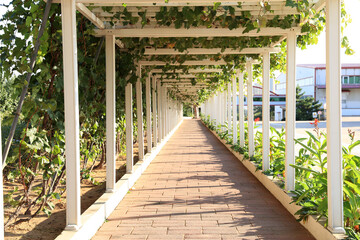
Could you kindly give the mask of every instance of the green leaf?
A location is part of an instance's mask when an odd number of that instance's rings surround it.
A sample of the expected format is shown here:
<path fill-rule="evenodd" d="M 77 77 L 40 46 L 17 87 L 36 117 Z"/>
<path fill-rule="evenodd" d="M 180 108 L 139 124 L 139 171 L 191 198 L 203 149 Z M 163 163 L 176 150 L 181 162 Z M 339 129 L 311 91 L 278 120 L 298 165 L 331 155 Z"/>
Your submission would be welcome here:
<path fill-rule="evenodd" d="M 359 195 L 360 195 L 360 186 L 357 185 L 349 181 L 345 180 L 344 179 L 344 183 L 347 185 Z"/>
<path fill-rule="evenodd" d="M 317 171 L 307 168 L 304 167 L 291 164 L 290 165 L 290 166 L 296 169 L 297 169 L 313 173 L 315 175 L 320 175 L 321 173 Z"/>
<path fill-rule="evenodd" d="M 33 19 L 31 18 L 33 17 L 29 16 L 26 18 L 26 23 L 25 23 L 27 27 L 30 27 Z"/>

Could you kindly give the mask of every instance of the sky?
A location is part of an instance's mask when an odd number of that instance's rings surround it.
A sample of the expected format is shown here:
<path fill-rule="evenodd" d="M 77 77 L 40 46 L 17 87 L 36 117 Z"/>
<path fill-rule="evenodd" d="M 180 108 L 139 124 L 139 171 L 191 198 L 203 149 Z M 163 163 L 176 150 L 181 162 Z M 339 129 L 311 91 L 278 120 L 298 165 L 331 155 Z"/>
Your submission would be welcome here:
<path fill-rule="evenodd" d="M 346 10 L 351 17 L 352 21 L 347 27 L 344 32 L 344 35 L 348 37 L 350 44 L 351 48 L 355 51 L 355 54 L 351 56 L 345 55 L 345 51 L 343 48 L 341 58 L 342 63 L 360 63 L 360 16 L 359 12 L 360 6 L 360 0 L 345 0 L 345 4 Z M 321 63 L 325 64 L 326 60 L 326 35 L 323 31 L 319 37 L 318 44 L 309 46 L 305 50 L 297 49 L 296 56 L 297 64 L 312 64 Z M 6 9 L 5 7 L 0 6 L 0 17 L 5 13 Z M 3 3 L 7 3 L 11 0 L 2 0 Z"/>
<path fill-rule="evenodd" d="M 341 62 L 344 63 L 360 63 L 360 16 L 359 12 L 360 6 L 360 0 L 345 0 L 345 6 L 347 13 L 351 16 L 352 22 L 344 29 L 344 35 L 348 37 L 350 44 L 351 48 L 355 51 L 355 54 L 350 56 L 344 54 L 345 50 L 346 49 L 342 49 Z M 306 50 L 297 49 L 296 54 L 297 54 L 296 58 L 297 64 L 326 64 L 326 34 L 324 30 L 319 37 L 318 45 L 312 45 L 308 46 Z"/>

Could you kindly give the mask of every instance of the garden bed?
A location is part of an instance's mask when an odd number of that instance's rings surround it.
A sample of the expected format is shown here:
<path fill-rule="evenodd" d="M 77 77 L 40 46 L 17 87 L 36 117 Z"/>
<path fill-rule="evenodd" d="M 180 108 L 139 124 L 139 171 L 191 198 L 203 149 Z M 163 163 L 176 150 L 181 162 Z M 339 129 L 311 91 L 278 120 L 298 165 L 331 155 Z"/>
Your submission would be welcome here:
<path fill-rule="evenodd" d="M 25 240 L 44 240 L 55 239 L 64 230 L 66 222 L 66 193 L 64 193 L 59 200 L 53 201 L 55 207 L 52 213 L 49 217 L 43 212 L 42 212 L 30 220 L 22 222 L 14 226 L 11 226 L 5 229 L 5 240 L 16 240 L 20 239 Z M 106 167 L 100 169 L 96 169 L 91 172 L 92 179 L 99 184 L 95 185 L 88 180 L 84 180 L 81 185 L 81 213 L 83 213 L 97 200 L 105 193 L 106 183 Z M 118 156 L 116 163 L 117 174 L 116 178 L 117 182 L 126 172 L 126 156 Z M 17 185 L 20 189 L 22 184 L 5 182 L 4 185 L 4 194 L 9 192 Z M 9 215 L 11 213 L 16 209 L 9 206 L 5 206 L 5 215 Z M 134 165 L 138 160 L 138 151 L 135 145 L 134 152 Z M 65 189 L 65 185 L 61 185 L 59 189 Z M 27 216 L 21 215 L 18 217 L 25 217 Z"/>

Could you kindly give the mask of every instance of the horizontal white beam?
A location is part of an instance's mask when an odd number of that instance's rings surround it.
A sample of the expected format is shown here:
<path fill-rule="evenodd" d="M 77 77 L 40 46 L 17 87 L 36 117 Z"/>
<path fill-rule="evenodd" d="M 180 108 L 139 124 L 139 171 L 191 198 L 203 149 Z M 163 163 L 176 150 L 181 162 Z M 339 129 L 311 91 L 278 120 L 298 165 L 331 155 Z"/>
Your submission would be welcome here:
<path fill-rule="evenodd" d="M 165 85 L 171 87 L 186 86 L 192 86 L 203 87 L 207 87 L 211 85 L 208 84 L 200 84 L 192 85 L 192 83 L 190 82 L 180 82 L 176 83 L 172 82 L 161 82 Z"/>
<path fill-rule="evenodd" d="M 157 5 L 145 6 L 141 6 L 141 8 L 135 6 L 131 6 L 127 5 L 126 8 L 128 12 L 132 13 L 145 12 L 145 10 L 147 14 L 150 14 L 155 13 L 160 11 L 161 6 Z M 259 2 L 243 2 L 241 8 L 236 7 L 234 8 L 235 12 L 235 14 L 239 12 L 246 11 L 256 10 L 258 11 L 262 8 Z M 286 5 L 285 1 L 279 1 L 277 2 L 273 2 L 271 5 L 271 10 L 274 11 L 285 11 L 294 10 L 294 8 L 286 6 Z M 96 7 L 92 9 L 93 12 L 98 14 L 105 13 L 110 13 L 108 14 L 119 12 L 123 12 L 125 8 L 126 7 L 120 6 L 113 6 L 113 7 L 110 11 L 106 11 L 106 12 L 100 7 Z M 220 12 L 225 12 L 225 9 L 222 7 L 227 5 L 220 5 L 217 10 Z M 180 5 L 177 11 L 182 12 L 182 9 Z M 189 6 L 193 10 L 195 6 L 186 5 Z M 257 15 L 259 14 L 258 12 Z"/>
<path fill-rule="evenodd" d="M 215 65 L 213 66 L 220 65 L 227 65 L 228 63 L 222 60 L 216 61 L 212 61 L 208 59 L 204 60 L 200 60 L 198 61 L 192 60 L 186 61 L 183 63 L 182 64 L 178 63 L 171 63 L 164 61 L 139 61 L 138 65 L 139 64 L 143 66 L 156 66 L 154 65 L 163 66 L 168 64 L 170 65 L 179 66 L 183 65 L 181 66 L 187 65 L 192 66 Z"/>
<path fill-rule="evenodd" d="M 184 79 L 178 80 L 166 79 L 160 80 L 160 79 L 158 80 L 164 83 L 179 84 L 188 83 L 192 83 L 192 80 L 190 79 Z M 207 84 L 207 82 L 199 82 L 198 85 L 199 83 L 203 84 Z"/>
<path fill-rule="evenodd" d="M 129 6 L 182 6 L 212 6 L 217 2 L 221 3 L 221 6 L 237 6 L 238 2 L 234 1 L 222 0 L 172 0 L 168 1 L 162 0 L 76 0 L 77 3 L 91 4 L 93 6 L 120 6 L 124 5 Z M 259 3 L 259 0 L 242 0 L 241 2 Z M 280 0 L 269 0 L 268 2 L 274 3 L 285 2 Z M 54 0 L 55 3 L 60 3 L 60 0 Z"/>
<path fill-rule="evenodd" d="M 208 87 L 208 85 L 197 85 L 199 84 L 195 85 L 187 84 L 182 85 L 184 84 L 178 85 L 170 85 L 166 84 L 166 86 L 170 87 L 182 89 L 180 88 L 196 89 L 201 89 L 205 87 Z"/>
<path fill-rule="evenodd" d="M 217 69 L 213 68 L 215 69 L 189 69 L 189 73 L 220 73 L 224 71 L 221 69 Z M 150 73 L 160 73 L 164 74 L 179 73 L 184 73 L 184 71 L 183 70 L 179 70 L 163 72 L 163 70 L 161 69 L 154 69 L 150 71 L 152 72 Z M 160 74 L 159 76 L 161 76 Z"/>
<path fill-rule="evenodd" d="M 213 54 L 221 54 L 225 55 L 236 54 L 238 55 L 243 54 L 261 54 L 265 52 L 276 53 L 281 51 L 281 49 L 279 48 L 245 48 L 241 50 L 235 49 L 226 49 L 222 52 L 222 48 L 213 48 L 209 49 L 203 48 L 191 48 L 186 50 L 182 52 L 180 52 L 174 49 L 170 49 L 166 48 L 158 49 L 150 48 L 152 49 L 146 49 L 144 55 L 183 55 L 187 54 L 192 55 Z"/>
<path fill-rule="evenodd" d="M 169 64 L 167 65 L 180 66 L 214 66 L 231 64 L 233 63 L 228 63 L 223 60 L 215 61 L 213 61 L 209 59 L 205 59 L 203 60 L 197 60 L 199 61 L 193 60 L 185 61 L 185 62 L 181 64 L 179 63 L 171 63 L 163 61 L 140 61 L 137 63 L 143 66 L 163 66 Z M 260 61 L 256 60 L 251 60 L 250 62 L 253 64 L 260 64 Z"/>
<path fill-rule="evenodd" d="M 268 19 L 270 20 L 274 18 L 274 16 L 279 15 L 280 19 L 284 19 L 285 16 L 290 15 L 300 15 L 300 11 L 299 13 L 296 9 L 289 7 L 285 7 L 288 9 L 284 10 L 274 10 L 273 7 L 271 12 L 267 12 L 263 17 L 262 15 L 262 19 Z M 115 17 L 116 12 L 114 10 L 111 12 L 107 12 L 101 11 L 103 12 L 96 11 L 98 17 L 104 21 L 110 21 L 119 24 L 123 21 Z M 254 19 L 259 15 L 259 11 L 263 11 L 260 5 L 256 6 L 238 9 L 241 11 L 235 11 L 233 15 L 231 16 L 242 16 L 244 11 L 248 12 L 252 15 Z M 153 11 L 149 12 L 147 10 L 146 15 L 148 21 L 152 22 L 156 22 L 156 16 L 157 12 Z M 132 12 L 132 17 L 142 17 L 142 15 L 137 12 Z M 217 11 L 216 16 L 220 16 L 224 14 L 224 10 L 221 10 Z M 144 12 L 143 8 L 142 9 L 137 11 L 141 12 Z M 179 12 L 181 12 L 181 9 L 179 9 Z"/>
<path fill-rule="evenodd" d="M 160 79 L 162 76 L 162 79 L 168 79 L 174 81 L 176 81 L 180 79 L 189 78 L 199 78 L 199 76 L 195 74 L 185 74 L 173 75 L 177 77 L 175 78 L 173 78 L 169 76 L 162 74 L 164 75 L 155 75 L 158 76 Z M 203 73 L 206 74 L 211 74 L 209 73 Z"/>
<path fill-rule="evenodd" d="M 266 28 L 261 28 L 259 32 L 257 29 L 243 34 L 245 28 L 239 28 L 231 30 L 227 28 L 200 28 L 180 29 L 176 29 L 173 27 L 160 27 L 156 28 L 145 28 L 141 29 L 137 28 L 110 29 L 95 29 L 95 36 L 113 35 L 117 37 L 145 37 L 152 38 L 167 37 L 241 37 L 248 36 L 252 37 L 261 36 L 280 36 L 288 34 L 291 31 L 301 35 L 301 28 L 297 27 L 289 29 L 273 28 L 270 27 Z"/>

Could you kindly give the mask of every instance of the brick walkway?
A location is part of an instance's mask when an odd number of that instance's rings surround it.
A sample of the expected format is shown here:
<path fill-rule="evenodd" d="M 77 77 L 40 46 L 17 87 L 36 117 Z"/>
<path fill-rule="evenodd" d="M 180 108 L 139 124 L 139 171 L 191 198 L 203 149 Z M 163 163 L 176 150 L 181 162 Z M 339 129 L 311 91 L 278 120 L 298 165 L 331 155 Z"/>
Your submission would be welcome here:
<path fill-rule="evenodd" d="M 282 206 L 242 165 L 201 123 L 195 120 L 184 120 L 184 122 L 130 191 L 93 238 L 93 240 L 120 239 L 152 239 L 156 240 L 165 239 L 171 240 L 184 239 L 284 239 L 288 240 L 299 239 L 304 240 L 313 238 Z"/>

